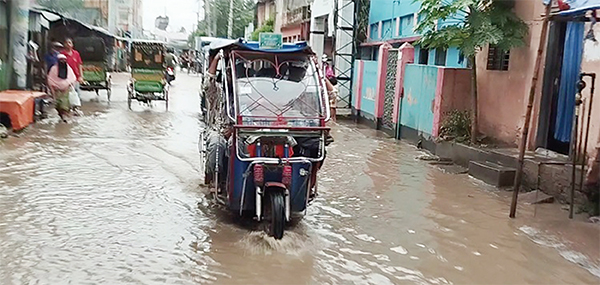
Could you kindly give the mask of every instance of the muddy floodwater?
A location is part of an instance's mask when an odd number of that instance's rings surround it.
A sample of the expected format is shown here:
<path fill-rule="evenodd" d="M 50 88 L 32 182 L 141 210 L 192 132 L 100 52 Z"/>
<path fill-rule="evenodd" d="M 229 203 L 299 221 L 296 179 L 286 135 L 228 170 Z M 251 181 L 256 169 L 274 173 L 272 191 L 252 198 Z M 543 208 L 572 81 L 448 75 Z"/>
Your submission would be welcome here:
<path fill-rule="evenodd" d="M 333 126 L 335 141 L 331 146 L 319 182 L 320 196 L 309 208 L 304 219 L 290 229 L 282 241 L 274 241 L 251 225 L 237 223 L 234 217 L 208 200 L 202 187 L 197 143 L 202 124 L 199 118 L 198 77 L 179 74 L 172 91 L 169 111 L 165 111 L 164 102 L 156 102 L 152 108 L 133 104 L 133 111 L 126 110 L 125 74 L 116 74 L 112 102 L 109 106 L 105 97 L 83 92 L 84 115 L 67 124 L 60 123 L 55 115 L 0 143 L 0 284 L 438 284 L 598 284 L 600 280 L 600 228 L 580 221 L 568 221 L 566 212 L 556 205 L 521 206 L 516 220 L 508 219 L 508 195 L 463 175 L 447 173 L 415 157 L 424 154 L 410 145 L 387 138 L 373 131 L 348 122 Z"/>

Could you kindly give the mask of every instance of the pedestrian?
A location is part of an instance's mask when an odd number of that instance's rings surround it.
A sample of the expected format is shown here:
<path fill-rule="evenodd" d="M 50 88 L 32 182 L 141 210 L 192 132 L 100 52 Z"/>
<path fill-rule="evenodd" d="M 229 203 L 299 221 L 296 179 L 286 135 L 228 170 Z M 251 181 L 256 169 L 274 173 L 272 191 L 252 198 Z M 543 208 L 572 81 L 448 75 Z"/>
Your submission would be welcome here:
<path fill-rule="evenodd" d="M 325 78 L 329 79 L 330 78 L 335 77 L 335 74 L 333 68 L 329 62 L 328 56 L 325 54 L 323 54 L 322 59 L 323 75 L 324 73 Z"/>
<path fill-rule="evenodd" d="M 77 78 L 72 68 L 68 64 L 66 55 L 60 54 L 57 57 L 57 63 L 52 66 L 48 74 L 48 86 L 54 99 L 56 109 L 62 121 L 66 122 L 66 118 L 69 116 L 71 107 L 69 96 L 69 92 L 76 92 L 72 89 L 77 82 Z"/>
<path fill-rule="evenodd" d="M 174 54 L 174 50 L 172 48 L 168 48 L 165 57 L 164 56 L 166 66 L 169 67 L 173 68 L 173 70 L 174 70 L 177 64 L 177 58 Z"/>
<path fill-rule="evenodd" d="M 80 91 L 80 84 L 84 82 L 83 75 L 83 71 L 82 67 L 83 63 L 78 51 L 74 49 L 74 45 L 72 39 L 68 38 L 65 41 L 65 48 L 62 53 L 62 54 L 66 56 L 68 65 L 70 66 L 74 73 L 77 79 L 77 81 L 74 86 L 76 92 L 80 102 L 71 102 L 73 110 L 75 115 L 80 115 L 81 100 Z"/>
<path fill-rule="evenodd" d="M 326 82 L 330 106 L 330 112 L 332 121 L 334 122 L 336 121 L 337 99 L 339 93 L 337 85 L 337 80 L 334 76 L 330 78 L 326 78 L 325 80 Z"/>
<path fill-rule="evenodd" d="M 46 72 L 49 72 L 52 66 L 54 66 L 57 62 L 58 61 L 57 57 L 61 52 L 64 47 L 60 42 L 51 42 L 50 51 L 44 56 L 44 60 L 45 64 Z"/>

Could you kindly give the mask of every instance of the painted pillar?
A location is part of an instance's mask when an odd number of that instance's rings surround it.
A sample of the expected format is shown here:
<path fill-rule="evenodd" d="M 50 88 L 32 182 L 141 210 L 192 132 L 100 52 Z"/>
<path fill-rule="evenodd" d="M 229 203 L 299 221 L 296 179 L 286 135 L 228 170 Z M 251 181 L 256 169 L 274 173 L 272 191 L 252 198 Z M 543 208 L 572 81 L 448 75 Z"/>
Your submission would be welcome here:
<path fill-rule="evenodd" d="M 357 66 L 357 76 L 354 83 L 355 88 L 355 92 L 354 93 L 353 98 L 355 98 L 355 103 L 354 107 L 357 111 L 361 110 L 362 92 L 363 79 L 364 65 L 364 61 L 360 60 L 356 60 Z"/>
<path fill-rule="evenodd" d="M 408 43 L 404 43 L 399 49 L 399 56 L 397 68 L 397 77 L 395 89 L 395 93 L 393 115 L 393 122 L 397 124 L 399 120 L 400 106 L 400 101 L 404 94 L 403 85 L 405 74 L 405 69 L 406 65 L 414 63 L 414 47 Z"/>
<path fill-rule="evenodd" d="M 27 73 L 27 45 L 29 22 L 29 9 L 30 1 L 14 0 L 9 1 L 10 9 L 9 38 L 9 65 L 10 63 L 9 71 L 12 70 L 9 76 L 10 80 L 9 87 L 15 89 L 26 89 Z"/>
<path fill-rule="evenodd" d="M 432 110 L 433 114 L 433 119 L 432 136 L 436 139 L 439 135 L 440 128 L 442 121 L 442 114 L 443 110 L 442 109 L 443 97 L 444 77 L 446 69 L 442 67 L 438 67 L 438 72 L 436 86 L 435 97 Z"/>
<path fill-rule="evenodd" d="M 382 117 L 384 108 L 385 85 L 387 70 L 387 63 L 388 59 L 389 51 L 392 47 L 389 43 L 383 43 L 379 48 L 378 68 L 377 77 L 376 91 L 375 102 L 375 118 L 379 119 Z"/>

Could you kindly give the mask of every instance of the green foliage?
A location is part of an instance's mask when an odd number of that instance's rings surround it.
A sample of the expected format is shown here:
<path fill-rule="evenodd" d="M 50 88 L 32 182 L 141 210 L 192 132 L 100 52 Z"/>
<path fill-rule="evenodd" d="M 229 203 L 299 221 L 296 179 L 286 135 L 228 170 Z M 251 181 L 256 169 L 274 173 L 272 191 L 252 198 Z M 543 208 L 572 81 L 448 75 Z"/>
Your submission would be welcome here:
<path fill-rule="evenodd" d="M 195 42 L 195 38 L 198 37 L 207 36 L 207 34 L 204 29 L 201 29 L 200 24 L 199 22 L 197 29 L 189 35 L 188 39 L 188 43 L 192 46 L 194 46 Z"/>
<path fill-rule="evenodd" d="M 198 26 L 199 30 L 198 34 L 204 34 L 208 35 L 209 25 L 212 30 L 213 34 L 212 36 L 219 37 L 227 37 L 228 21 L 230 2 L 230 0 L 214 0 L 210 2 L 207 12 L 210 14 L 210 24 L 205 20 L 201 21 Z M 233 30 L 232 37 L 235 38 L 244 37 L 245 33 L 245 28 L 254 20 L 255 4 L 253 0 L 234 0 L 233 9 Z"/>
<path fill-rule="evenodd" d="M 445 114 L 440 131 L 440 137 L 444 140 L 454 140 L 461 143 L 465 142 L 469 142 L 471 135 L 471 113 L 468 111 L 459 111 L 455 110 Z"/>
<path fill-rule="evenodd" d="M 270 18 L 260 27 L 254 31 L 253 30 L 252 36 L 252 40 L 254 41 L 258 41 L 259 39 L 259 34 L 263 32 L 273 32 L 274 30 L 274 19 L 272 18 Z"/>
<path fill-rule="evenodd" d="M 479 51 L 489 44 L 497 46 L 504 51 L 509 49 L 525 45 L 524 39 L 528 31 L 527 25 L 512 11 L 513 1 L 499 0 L 454 0 L 449 3 L 442 0 L 415 0 L 421 2 L 420 14 L 422 18 L 416 28 L 417 31 L 423 33 L 420 44 L 427 48 L 447 48 L 451 46 L 458 47 L 466 57 L 471 58 Z M 441 26 L 437 23 L 446 23 Z"/>

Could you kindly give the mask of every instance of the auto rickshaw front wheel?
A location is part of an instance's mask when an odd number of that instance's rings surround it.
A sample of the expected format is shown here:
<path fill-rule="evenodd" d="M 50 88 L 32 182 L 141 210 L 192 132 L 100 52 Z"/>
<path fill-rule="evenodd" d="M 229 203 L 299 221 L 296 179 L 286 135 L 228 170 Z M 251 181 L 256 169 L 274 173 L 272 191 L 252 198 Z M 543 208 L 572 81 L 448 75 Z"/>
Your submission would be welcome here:
<path fill-rule="evenodd" d="M 274 191 L 270 193 L 271 207 L 271 221 L 270 228 L 271 234 L 275 239 L 279 240 L 283 238 L 285 226 L 286 219 L 285 218 L 285 201 L 283 192 L 279 191 Z"/>

